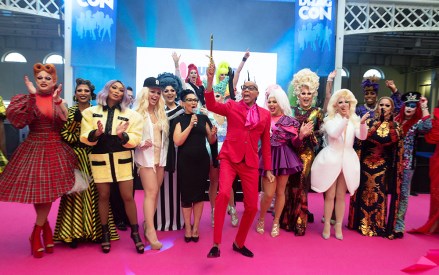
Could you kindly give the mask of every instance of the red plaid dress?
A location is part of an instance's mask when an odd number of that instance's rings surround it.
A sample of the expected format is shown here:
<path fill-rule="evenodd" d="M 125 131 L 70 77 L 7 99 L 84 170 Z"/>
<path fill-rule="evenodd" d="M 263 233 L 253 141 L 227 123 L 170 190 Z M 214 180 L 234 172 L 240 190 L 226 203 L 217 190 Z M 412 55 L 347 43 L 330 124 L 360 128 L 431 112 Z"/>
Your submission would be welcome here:
<path fill-rule="evenodd" d="M 77 168 L 77 159 L 74 152 L 67 144 L 63 142 L 60 135 L 60 131 L 64 123 L 56 114 L 54 109 L 54 115 L 50 118 L 42 114 L 36 105 L 36 100 L 34 95 L 18 95 L 13 97 L 7 111 L 7 119 L 17 128 L 22 128 L 28 125 L 30 130 L 29 134 L 25 141 L 16 149 L 4 171 L 0 176 L 0 201 L 27 203 L 45 203 L 52 202 L 67 192 L 71 189 L 75 181 L 74 169 Z"/>

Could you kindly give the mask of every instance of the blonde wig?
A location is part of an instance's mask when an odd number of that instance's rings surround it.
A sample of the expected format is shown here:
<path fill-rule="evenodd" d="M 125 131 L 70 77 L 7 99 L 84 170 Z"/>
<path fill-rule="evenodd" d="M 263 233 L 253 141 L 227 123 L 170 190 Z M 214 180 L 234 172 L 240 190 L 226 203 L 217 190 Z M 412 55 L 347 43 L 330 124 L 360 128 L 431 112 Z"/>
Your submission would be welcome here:
<path fill-rule="evenodd" d="M 145 120 L 148 114 L 149 100 L 149 94 L 150 89 L 147 87 L 143 87 L 140 92 L 139 96 L 137 97 L 136 98 L 135 109 Z M 169 132 L 169 124 L 165 111 L 165 102 L 162 96 L 160 96 L 156 105 L 154 108 L 154 113 L 158 119 L 158 122 L 165 134 L 165 136 L 167 136 Z"/>
<path fill-rule="evenodd" d="M 332 94 L 331 98 L 329 100 L 328 104 L 326 117 L 324 118 L 324 122 L 325 122 L 334 118 L 337 112 L 337 105 L 340 98 L 341 97 L 343 97 L 349 101 L 349 120 L 358 128 L 360 119 L 356 114 L 355 112 L 358 101 L 357 100 L 351 91 L 347 89 L 341 89 Z"/>
<path fill-rule="evenodd" d="M 292 116 L 292 111 L 289 102 L 288 97 L 284 90 L 278 85 L 274 84 L 275 85 L 271 85 L 267 88 L 265 93 L 266 97 L 265 108 L 268 109 L 268 99 L 272 97 L 274 97 L 280 108 L 283 114 L 287 116 Z"/>
<path fill-rule="evenodd" d="M 297 106 L 297 96 L 301 93 L 301 89 L 303 86 L 307 86 L 312 94 L 313 98 L 313 103 L 315 103 L 315 99 L 318 94 L 319 82 L 319 78 L 316 73 L 313 72 L 309 69 L 303 69 L 294 74 L 293 79 L 290 84 L 288 91 L 290 102 L 292 106 Z"/>

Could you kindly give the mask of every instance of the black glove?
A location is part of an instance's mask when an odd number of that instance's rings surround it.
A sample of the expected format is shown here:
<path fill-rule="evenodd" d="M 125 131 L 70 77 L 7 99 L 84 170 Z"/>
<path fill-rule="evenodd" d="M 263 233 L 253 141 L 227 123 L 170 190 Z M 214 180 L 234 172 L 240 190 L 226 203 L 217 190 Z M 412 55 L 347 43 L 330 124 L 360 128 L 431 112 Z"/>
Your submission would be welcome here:
<path fill-rule="evenodd" d="M 232 68 L 230 67 L 228 67 L 228 74 L 226 75 L 230 76 L 228 77 L 233 79 L 233 73 L 234 73 Z"/>
<path fill-rule="evenodd" d="M 81 122 L 82 118 L 82 115 L 79 109 L 79 108 L 75 111 L 74 116 L 74 121 L 79 122 Z"/>
<path fill-rule="evenodd" d="M 229 95 L 232 100 L 235 100 L 236 98 L 236 97 L 233 85 L 234 72 L 232 70 L 231 76 L 229 76 L 229 80 L 228 84 L 229 90 Z M 230 70 L 229 71 L 230 73 Z"/>

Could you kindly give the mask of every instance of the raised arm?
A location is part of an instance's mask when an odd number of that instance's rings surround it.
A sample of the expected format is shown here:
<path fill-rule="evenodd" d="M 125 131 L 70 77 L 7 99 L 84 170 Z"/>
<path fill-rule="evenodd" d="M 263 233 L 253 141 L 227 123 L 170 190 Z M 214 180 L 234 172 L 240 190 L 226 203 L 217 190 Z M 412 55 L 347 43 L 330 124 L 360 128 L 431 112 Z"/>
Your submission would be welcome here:
<path fill-rule="evenodd" d="M 183 85 L 184 87 L 184 83 L 185 83 L 181 76 L 181 73 L 179 67 L 179 62 L 181 55 L 178 55 L 175 51 L 174 53 L 173 51 L 172 56 L 174 62 L 175 68 L 175 74 L 179 79 L 180 77 L 181 82 Z"/>
<path fill-rule="evenodd" d="M 242 60 L 239 65 L 237 69 L 235 75 L 234 73 L 233 83 L 233 87 L 236 88 L 239 79 L 240 73 L 242 70 L 244 65 L 248 58 L 249 58 L 250 54 L 249 50 L 247 49 Z"/>
<path fill-rule="evenodd" d="M 328 76 L 326 84 L 326 90 L 325 99 L 323 107 L 323 112 L 325 113 L 327 112 L 327 108 L 332 92 L 334 78 L 336 77 L 337 72 L 338 71 L 334 70 Z"/>

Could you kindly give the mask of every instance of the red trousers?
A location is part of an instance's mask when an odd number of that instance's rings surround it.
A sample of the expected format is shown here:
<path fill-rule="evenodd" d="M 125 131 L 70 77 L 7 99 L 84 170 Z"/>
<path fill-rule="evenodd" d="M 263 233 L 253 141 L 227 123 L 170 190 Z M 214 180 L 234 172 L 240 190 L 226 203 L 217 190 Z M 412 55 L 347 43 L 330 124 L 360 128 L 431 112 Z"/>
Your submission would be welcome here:
<path fill-rule="evenodd" d="M 219 181 L 219 193 L 215 200 L 214 221 L 214 244 L 221 244 L 223 226 L 227 207 L 230 196 L 233 183 L 237 174 L 240 178 L 244 196 L 244 211 L 235 240 L 238 247 L 242 247 L 244 245 L 246 237 L 254 219 L 258 209 L 258 188 L 259 178 L 258 169 L 247 166 L 245 162 L 233 163 L 226 159 L 221 159 Z"/>

